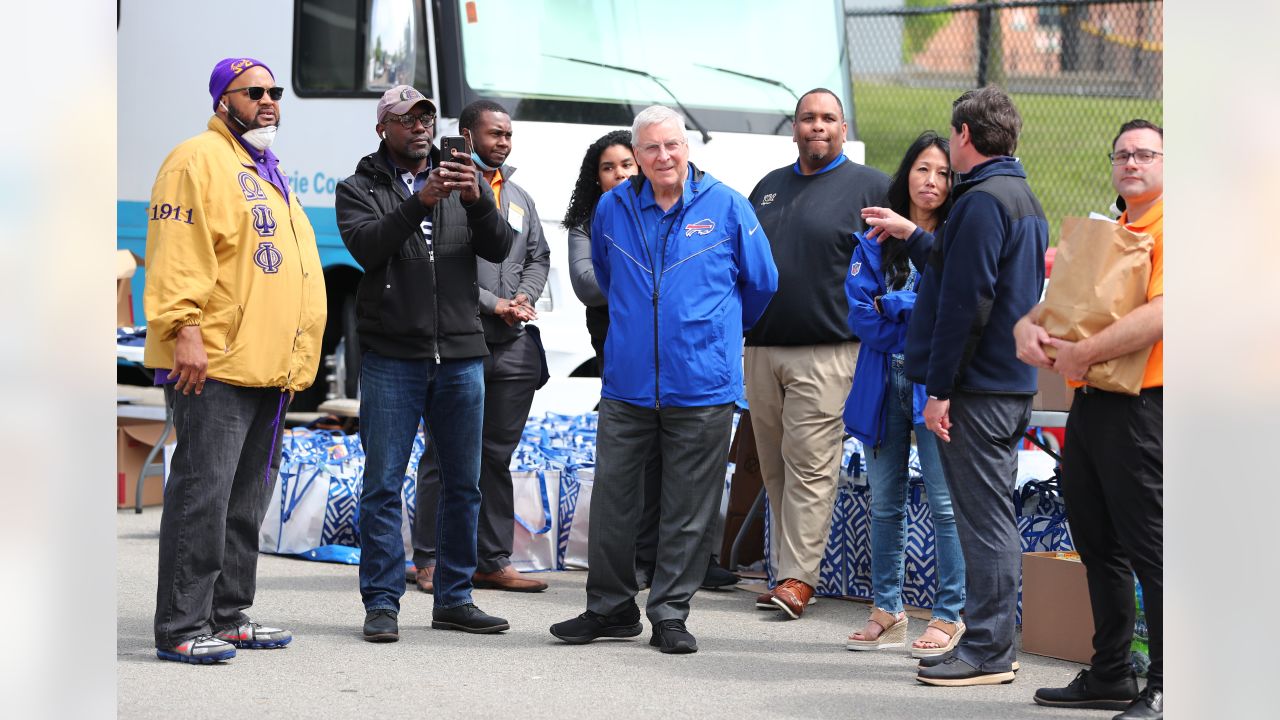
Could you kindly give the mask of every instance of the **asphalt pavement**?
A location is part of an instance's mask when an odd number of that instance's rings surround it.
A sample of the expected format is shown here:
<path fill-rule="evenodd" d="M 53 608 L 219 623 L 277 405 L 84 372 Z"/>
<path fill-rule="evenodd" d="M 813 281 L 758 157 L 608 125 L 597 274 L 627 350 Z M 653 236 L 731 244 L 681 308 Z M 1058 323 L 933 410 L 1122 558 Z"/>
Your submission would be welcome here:
<path fill-rule="evenodd" d="M 940 689 L 915 682 L 915 663 L 904 649 L 854 653 L 843 648 L 846 635 L 864 624 L 870 605 L 841 599 L 819 599 L 799 621 L 780 621 L 780 613 L 754 610 L 754 594 L 744 589 L 701 591 L 694 599 L 688 625 L 700 645 L 697 654 L 668 656 L 647 645 L 650 629 L 636 639 L 567 646 L 550 636 L 547 628 L 584 610 L 585 571 L 539 573 L 551 588 L 535 595 L 478 589 L 473 598 L 483 610 L 510 619 L 511 631 L 489 636 L 430 629 L 432 597 L 409 586 L 402 601 L 399 643 L 375 644 L 364 642 L 356 567 L 261 555 L 256 603 L 249 614 L 263 624 L 287 627 L 296 635 L 291 645 L 279 650 L 242 650 L 229 662 L 205 667 L 162 661 L 155 658 L 152 633 L 160 510 L 151 507 L 139 515 L 130 510 L 117 513 L 117 651 L 118 717 L 123 718 L 452 718 L 617 718 L 660 715 L 672 718 L 983 718 L 1056 718 L 1087 720 L 1112 717 L 1116 712 L 1043 708 L 1031 702 L 1036 687 L 1067 684 L 1082 665 L 1019 652 L 1021 670 L 1012 685 Z M 908 638 L 921 634 L 927 619 L 912 618 Z"/>

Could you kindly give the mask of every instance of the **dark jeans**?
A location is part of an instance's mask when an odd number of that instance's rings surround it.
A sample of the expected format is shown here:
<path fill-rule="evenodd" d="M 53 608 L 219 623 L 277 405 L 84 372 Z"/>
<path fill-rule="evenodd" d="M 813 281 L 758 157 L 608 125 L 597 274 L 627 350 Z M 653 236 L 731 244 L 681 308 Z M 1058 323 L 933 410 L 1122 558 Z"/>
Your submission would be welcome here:
<path fill-rule="evenodd" d="M 615 614 L 632 604 L 638 591 L 635 574 L 636 538 L 641 515 L 645 465 L 656 441 L 663 461 L 659 498 L 660 516 L 655 568 L 646 613 L 653 624 L 668 619 L 686 619 L 691 600 L 705 576 L 724 486 L 733 404 L 698 407 L 647 408 L 602 398 L 597 433 L 597 451 L 588 545 L 587 609 L 605 615 Z"/>
<path fill-rule="evenodd" d="M 956 657 L 986 672 L 1009 672 L 1016 657 L 1015 628 L 1021 565 L 1021 542 L 1013 499 L 1017 472 L 1017 450 L 1030 418 L 1033 396 L 956 392 L 950 401 L 951 441 L 938 443 L 964 558 L 966 584 L 964 621 L 967 629 L 956 650 Z"/>
<path fill-rule="evenodd" d="M 447 609 L 471 602 L 472 577 L 476 569 L 476 527 L 481 496 L 478 488 L 481 448 L 481 430 L 485 391 L 482 358 L 442 361 L 396 359 L 368 351 L 363 354 L 360 378 L 361 441 L 367 455 L 358 523 L 361 539 L 360 589 L 365 609 L 399 610 L 399 601 L 405 590 L 405 551 L 401 530 L 401 489 L 420 418 L 425 421 L 428 453 L 433 454 L 441 473 L 442 491 L 437 514 L 438 567 L 434 576 L 434 606 Z"/>
<path fill-rule="evenodd" d="M 218 382 L 207 382 L 201 395 L 176 393 L 171 384 L 164 387 L 166 401 L 172 406 L 177 444 L 165 490 L 159 541 L 159 563 L 154 631 L 156 647 L 172 647 L 188 639 L 238 625 L 249 620 L 243 611 L 251 606 L 255 595 L 259 532 L 280 463 L 283 418 L 289 396 L 275 388 L 245 388 Z"/>
<path fill-rule="evenodd" d="M 1148 675 L 1148 687 L 1163 689 L 1163 592 L 1163 388 L 1150 388 L 1136 397 L 1093 390 L 1076 391 L 1068 421 L 1062 459 L 1062 486 L 1074 543 L 1086 568 L 1094 623 L 1092 670 L 1102 677 L 1111 680 L 1130 675 L 1130 651 L 1135 619 L 1134 572 L 1141 583 L 1148 629 L 1151 664 Z"/>
<path fill-rule="evenodd" d="M 514 538 L 514 512 L 512 479 L 509 467 L 512 455 L 522 436 L 539 378 L 541 362 L 536 342 L 526 333 L 507 343 L 489 345 L 490 355 L 483 360 L 485 390 L 479 487 L 482 496 L 477 527 L 477 571 L 484 573 L 497 572 L 509 565 Z M 424 453 L 418 467 L 413 561 L 416 567 L 434 566 L 436 562 L 437 519 L 441 485 L 439 465 L 433 453 Z"/>

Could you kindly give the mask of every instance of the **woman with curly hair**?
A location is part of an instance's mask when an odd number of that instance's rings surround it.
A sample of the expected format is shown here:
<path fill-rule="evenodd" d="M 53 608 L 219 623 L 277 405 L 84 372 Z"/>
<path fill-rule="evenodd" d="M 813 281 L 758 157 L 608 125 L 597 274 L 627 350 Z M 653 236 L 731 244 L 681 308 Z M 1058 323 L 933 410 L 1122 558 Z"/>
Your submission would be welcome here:
<path fill-rule="evenodd" d="M 603 345 L 608 326 L 607 303 L 597 284 L 591 260 L 589 230 L 596 205 L 601 195 L 640 171 L 631 150 L 631 133 L 627 129 L 608 132 L 588 147 L 562 225 L 568 232 L 569 257 L 571 282 L 575 294 L 586 307 L 586 323 L 599 368 L 603 371 Z"/>

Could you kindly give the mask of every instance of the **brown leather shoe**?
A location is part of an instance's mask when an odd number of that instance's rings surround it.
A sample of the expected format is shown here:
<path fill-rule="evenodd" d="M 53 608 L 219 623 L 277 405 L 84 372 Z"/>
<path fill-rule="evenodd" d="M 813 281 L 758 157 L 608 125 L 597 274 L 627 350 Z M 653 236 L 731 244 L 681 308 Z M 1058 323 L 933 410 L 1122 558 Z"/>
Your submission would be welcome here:
<path fill-rule="evenodd" d="M 424 593 L 433 594 L 434 590 L 433 580 L 434 566 L 429 566 L 416 569 L 416 583 L 419 589 Z"/>
<path fill-rule="evenodd" d="M 797 619 L 801 616 L 813 597 L 814 588 L 806 583 L 788 577 L 774 589 L 772 602 L 792 619 Z"/>
<path fill-rule="evenodd" d="M 516 592 L 540 592 L 546 590 L 548 586 L 545 582 L 524 577 L 512 566 L 508 565 L 499 571 L 491 573 L 476 573 L 473 577 L 473 584 L 475 588 L 484 589 L 492 589 Z"/>
<path fill-rule="evenodd" d="M 768 591 L 757 596 L 756 601 L 756 608 L 759 610 L 777 611 L 779 607 L 773 603 L 774 591 Z"/>

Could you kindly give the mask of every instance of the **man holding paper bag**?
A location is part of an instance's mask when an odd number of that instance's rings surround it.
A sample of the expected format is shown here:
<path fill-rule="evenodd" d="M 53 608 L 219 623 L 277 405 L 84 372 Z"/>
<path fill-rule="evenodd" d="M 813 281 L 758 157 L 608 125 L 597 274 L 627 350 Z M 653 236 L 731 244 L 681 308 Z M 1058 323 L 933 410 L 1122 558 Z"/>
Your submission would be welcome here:
<path fill-rule="evenodd" d="M 1162 623 L 1163 461 L 1162 452 L 1163 392 L 1163 128 L 1142 119 L 1124 123 L 1112 145 L 1112 182 L 1120 197 L 1120 226 L 1141 236 L 1137 240 L 1150 245 L 1145 301 L 1099 331 L 1077 342 L 1052 337 L 1044 326 L 1046 302 L 1037 306 L 1014 326 L 1019 358 L 1028 364 L 1057 371 L 1078 387 L 1069 415 L 1062 459 L 1062 486 L 1075 545 L 1086 568 L 1095 628 L 1091 668 L 1083 671 L 1066 687 L 1038 689 L 1034 699 L 1040 705 L 1123 709 L 1116 719 L 1162 718 Z M 1149 349 L 1138 394 L 1100 389 L 1089 372 L 1092 366 Z M 1133 576 L 1135 571 L 1142 586 L 1150 638 L 1151 664 L 1146 688 L 1139 694 L 1129 657 L 1135 617 Z"/>

